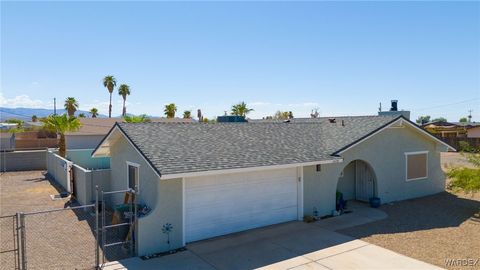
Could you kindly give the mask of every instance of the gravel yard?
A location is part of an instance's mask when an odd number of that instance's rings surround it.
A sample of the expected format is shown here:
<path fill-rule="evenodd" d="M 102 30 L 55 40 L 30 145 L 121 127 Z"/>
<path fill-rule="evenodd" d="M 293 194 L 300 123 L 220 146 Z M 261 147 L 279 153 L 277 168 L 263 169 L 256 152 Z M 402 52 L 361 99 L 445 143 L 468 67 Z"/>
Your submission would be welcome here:
<path fill-rule="evenodd" d="M 45 213 L 25 215 L 26 254 L 28 269 L 91 269 L 95 264 L 95 239 L 93 231 L 95 217 L 91 211 L 79 210 L 63 210 Z M 3 173 L 0 178 L 0 216 L 12 215 L 18 212 L 26 212 L 64 208 L 77 205 L 71 202 L 67 198 L 52 201 L 50 195 L 58 195 L 60 190 L 56 185 L 48 180 L 41 171 L 31 171 L 27 172 L 11 172 Z M 0 227 L 1 235 L 2 252 L 13 247 L 12 240 L 12 229 L 10 218 L 5 218 Z M 14 269 L 14 258 L 12 252 L 4 252 L 1 256 L 1 262 L 0 269 Z"/>
<path fill-rule="evenodd" d="M 471 218 L 480 208 L 480 194 L 468 195 L 445 192 L 435 195 L 381 206 L 381 210 L 385 211 L 388 215 L 387 219 L 338 231 L 341 233 L 346 234 L 408 256 L 448 269 L 480 269 L 480 260 L 474 266 L 446 265 L 446 259 L 480 259 L 480 221 Z M 442 168 L 446 164 L 453 166 L 465 166 L 466 160 L 457 153 L 444 153 L 442 157 Z"/>

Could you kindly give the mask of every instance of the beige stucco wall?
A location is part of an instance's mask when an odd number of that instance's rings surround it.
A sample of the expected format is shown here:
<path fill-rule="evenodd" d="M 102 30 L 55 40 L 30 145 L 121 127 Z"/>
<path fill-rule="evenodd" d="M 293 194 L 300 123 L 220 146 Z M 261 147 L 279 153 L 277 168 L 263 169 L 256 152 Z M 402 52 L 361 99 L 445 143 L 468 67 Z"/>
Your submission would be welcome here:
<path fill-rule="evenodd" d="M 322 171 L 317 173 L 314 166 L 304 166 L 304 214 L 312 214 L 315 207 L 321 216 L 329 214 L 335 209 L 335 194 L 337 187 L 338 178 L 342 169 L 354 160 L 360 159 L 371 165 L 377 180 L 377 196 L 381 198 L 383 203 L 408 199 L 437 193 L 443 191 L 445 186 L 445 177 L 440 166 L 440 151 L 446 151 L 445 147 L 422 135 L 411 127 L 387 129 L 342 154 L 344 163 L 322 165 Z M 406 181 L 406 173 L 405 152 L 424 151 L 429 151 L 428 158 L 428 178 L 422 180 Z"/>
<path fill-rule="evenodd" d="M 480 138 L 480 126 L 477 127 L 468 129 L 467 133 L 467 137 L 470 138 Z"/>
<path fill-rule="evenodd" d="M 160 252 L 167 251 L 171 248 L 177 248 L 182 246 L 182 230 L 183 226 L 182 213 L 182 179 L 162 180 L 158 177 L 150 166 L 143 158 L 129 143 L 126 139 L 122 137 L 111 148 L 111 190 L 122 190 L 127 188 L 127 161 L 139 164 L 139 201 L 152 209 L 148 215 L 138 219 L 137 238 L 137 252 L 139 256 Z M 171 246 L 169 247 L 167 243 L 167 236 L 162 233 L 162 226 L 166 223 L 171 223 L 173 226 L 173 230 L 170 236 Z M 115 197 L 115 203 L 121 203 L 123 200 L 123 194 Z"/>

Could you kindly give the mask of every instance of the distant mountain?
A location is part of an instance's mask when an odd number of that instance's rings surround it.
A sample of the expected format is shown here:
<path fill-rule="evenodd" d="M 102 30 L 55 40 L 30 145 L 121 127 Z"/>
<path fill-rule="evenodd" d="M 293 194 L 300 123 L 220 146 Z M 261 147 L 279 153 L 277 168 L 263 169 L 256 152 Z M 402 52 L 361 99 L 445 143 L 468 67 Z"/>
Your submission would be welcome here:
<path fill-rule="evenodd" d="M 53 114 L 54 111 L 50 109 L 25 108 L 10 108 L 0 107 L 0 121 L 8 120 L 13 118 L 18 119 L 25 121 L 30 121 L 32 116 L 35 115 L 40 118 Z M 75 114 L 76 115 L 83 113 L 89 118 L 90 114 L 88 111 L 77 110 Z M 61 114 L 66 113 L 66 109 L 57 109 L 57 114 Z M 98 117 L 102 118 L 103 117 L 108 117 L 100 114 Z"/>

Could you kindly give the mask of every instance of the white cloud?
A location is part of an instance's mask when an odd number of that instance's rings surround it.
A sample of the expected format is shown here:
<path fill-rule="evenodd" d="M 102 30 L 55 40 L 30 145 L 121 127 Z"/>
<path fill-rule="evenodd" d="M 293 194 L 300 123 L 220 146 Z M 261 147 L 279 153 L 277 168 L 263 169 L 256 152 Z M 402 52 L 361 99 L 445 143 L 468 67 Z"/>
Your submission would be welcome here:
<path fill-rule="evenodd" d="M 48 108 L 52 106 L 52 104 L 49 104 L 41 100 L 36 100 L 32 99 L 27 95 L 19 95 L 12 98 L 8 98 L 4 97 L 2 93 L 0 93 L 0 106 L 2 107 L 15 108 L 19 107 L 36 108 Z"/>

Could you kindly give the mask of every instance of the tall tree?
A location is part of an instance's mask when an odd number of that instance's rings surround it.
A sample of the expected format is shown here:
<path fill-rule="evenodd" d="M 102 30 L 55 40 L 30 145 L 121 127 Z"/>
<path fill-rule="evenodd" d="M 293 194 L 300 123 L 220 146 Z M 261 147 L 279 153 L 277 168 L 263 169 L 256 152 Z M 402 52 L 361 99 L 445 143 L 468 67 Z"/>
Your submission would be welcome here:
<path fill-rule="evenodd" d="M 245 116 L 250 112 L 254 110 L 248 108 L 246 103 L 245 102 L 241 102 L 241 103 L 236 104 L 232 106 L 231 110 L 231 114 L 233 115 L 246 117 Z"/>
<path fill-rule="evenodd" d="M 183 118 L 188 119 L 192 118 L 191 117 L 191 111 L 187 110 L 185 112 L 184 110 L 183 117 Z"/>
<path fill-rule="evenodd" d="M 151 121 L 147 116 L 146 114 L 141 114 L 143 115 L 135 116 L 130 116 L 126 115 L 123 117 L 125 122 L 130 123 L 138 123 L 149 122 Z"/>
<path fill-rule="evenodd" d="M 428 115 L 424 115 L 426 116 L 419 116 L 416 121 L 418 124 L 422 125 L 427 123 L 430 122 L 430 118 L 432 118 Z"/>
<path fill-rule="evenodd" d="M 90 113 L 92 118 L 97 118 L 98 114 L 98 110 L 97 108 L 93 108 L 89 111 Z"/>
<path fill-rule="evenodd" d="M 175 112 L 176 114 L 177 109 L 176 105 L 173 103 L 169 103 L 171 104 L 165 105 L 165 107 L 164 112 L 168 119 L 169 118 L 174 118 L 175 116 Z"/>
<path fill-rule="evenodd" d="M 64 108 L 67 110 L 68 116 L 73 117 L 79 106 L 78 102 L 76 100 L 74 97 L 67 97 L 64 104 Z"/>
<path fill-rule="evenodd" d="M 125 103 L 126 101 L 127 95 L 130 95 L 130 88 L 129 86 L 125 84 L 121 84 L 118 89 L 118 93 L 123 99 L 123 105 L 122 116 L 125 117 L 126 115 L 126 107 Z"/>
<path fill-rule="evenodd" d="M 468 122 L 468 121 L 467 117 L 463 117 L 459 119 L 459 121 L 460 123 L 464 123 Z"/>
<path fill-rule="evenodd" d="M 285 120 L 289 119 L 289 112 L 287 111 L 281 112 L 283 111 L 277 111 L 273 117 L 273 119 L 280 120 Z"/>
<path fill-rule="evenodd" d="M 51 115 L 44 119 L 42 119 L 43 124 L 45 129 L 56 132 L 59 136 L 59 153 L 61 157 L 65 157 L 66 153 L 65 132 L 71 132 L 76 131 L 80 128 L 81 124 L 79 120 L 74 117 L 70 117 L 65 114 L 60 115 Z"/>
<path fill-rule="evenodd" d="M 447 119 L 443 117 L 439 117 L 434 119 L 430 120 L 433 122 L 447 122 Z"/>
<path fill-rule="evenodd" d="M 103 82 L 104 87 L 106 87 L 110 95 L 109 112 L 109 118 L 111 118 L 112 106 L 112 95 L 113 91 L 116 86 L 117 82 L 114 76 L 113 75 L 109 75 L 104 77 Z"/>

